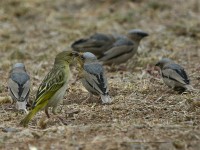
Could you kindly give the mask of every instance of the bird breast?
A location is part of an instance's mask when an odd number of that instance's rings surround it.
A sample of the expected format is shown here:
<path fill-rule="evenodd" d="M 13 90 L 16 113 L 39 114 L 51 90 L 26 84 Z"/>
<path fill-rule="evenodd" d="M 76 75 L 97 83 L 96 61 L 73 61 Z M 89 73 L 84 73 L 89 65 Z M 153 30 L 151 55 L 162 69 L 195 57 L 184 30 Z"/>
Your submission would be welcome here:
<path fill-rule="evenodd" d="M 47 105 L 49 107 L 53 107 L 57 106 L 58 103 L 62 100 L 63 100 L 63 98 L 66 92 L 68 85 L 68 81 L 66 82 L 65 83 L 53 96 L 49 101 Z"/>

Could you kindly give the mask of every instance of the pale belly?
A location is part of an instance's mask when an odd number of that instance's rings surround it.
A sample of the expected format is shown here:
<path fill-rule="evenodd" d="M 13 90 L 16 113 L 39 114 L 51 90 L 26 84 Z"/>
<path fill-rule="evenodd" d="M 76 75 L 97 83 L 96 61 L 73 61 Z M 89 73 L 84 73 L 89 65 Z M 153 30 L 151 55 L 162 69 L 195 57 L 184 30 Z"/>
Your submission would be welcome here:
<path fill-rule="evenodd" d="M 69 76 L 67 80 L 63 86 L 59 89 L 49 101 L 47 105 L 47 107 L 54 107 L 54 108 L 58 106 L 56 105 L 58 105 L 60 101 L 62 101 L 68 87 L 69 80 L 71 77 L 71 73 L 69 73 Z"/>
<path fill-rule="evenodd" d="M 62 99 L 63 101 L 63 98 L 66 92 L 68 86 L 67 82 L 68 83 L 67 81 L 64 86 L 63 84 L 63 87 L 60 88 L 49 101 L 47 105 L 47 107 L 56 107 L 59 103 Z"/>
<path fill-rule="evenodd" d="M 164 83 L 169 87 L 173 88 L 178 87 L 184 87 L 185 85 L 180 83 L 167 78 L 163 78 Z"/>

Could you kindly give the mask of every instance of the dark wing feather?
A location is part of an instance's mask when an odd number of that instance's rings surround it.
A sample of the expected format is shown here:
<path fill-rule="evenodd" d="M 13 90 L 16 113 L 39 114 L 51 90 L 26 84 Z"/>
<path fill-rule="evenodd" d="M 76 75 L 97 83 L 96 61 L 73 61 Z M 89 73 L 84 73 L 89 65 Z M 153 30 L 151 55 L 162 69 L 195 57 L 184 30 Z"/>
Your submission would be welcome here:
<path fill-rule="evenodd" d="M 113 41 L 114 40 L 112 35 L 100 33 L 97 33 L 93 34 L 91 37 L 90 35 L 90 39 L 93 39 L 99 41 L 106 41 L 104 42 Z"/>
<path fill-rule="evenodd" d="M 110 35 L 108 35 L 100 33 L 97 33 L 93 35 L 88 38 L 82 39 L 80 39 L 74 42 L 71 46 L 71 47 L 75 49 L 80 48 L 84 49 L 85 48 L 99 48 L 104 46 L 108 44 L 114 40 L 112 36 Z"/>
<path fill-rule="evenodd" d="M 115 58 L 124 54 L 129 53 L 133 50 L 134 43 L 131 41 L 125 38 L 124 38 L 117 40 L 112 46 L 112 48 L 105 52 L 103 52 L 105 53 L 101 56 L 97 58 L 101 61 L 105 61 Z"/>
<path fill-rule="evenodd" d="M 87 42 L 88 39 L 80 39 L 76 41 L 70 46 L 75 49 L 77 45 Z"/>
<path fill-rule="evenodd" d="M 84 65 L 84 69 L 88 75 L 85 77 L 87 78 L 85 78 L 89 85 L 100 93 L 103 93 L 104 94 L 108 92 L 107 83 L 107 81 L 104 74 L 104 70 L 101 64 L 97 63 L 92 63 L 94 64 L 86 64 Z"/>

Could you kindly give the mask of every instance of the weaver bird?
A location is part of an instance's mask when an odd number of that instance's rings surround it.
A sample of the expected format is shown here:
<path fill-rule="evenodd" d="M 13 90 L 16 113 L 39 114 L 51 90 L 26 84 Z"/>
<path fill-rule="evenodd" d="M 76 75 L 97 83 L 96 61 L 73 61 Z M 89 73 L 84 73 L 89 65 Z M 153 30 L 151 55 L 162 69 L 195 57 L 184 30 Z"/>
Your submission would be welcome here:
<path fill-rule="evenodd" d="M 20 123 L 21 125 L 26 126 L 27 126 L 29 122 L 36 113 L 40 110 L 44 108 L 47 116 L 49 118 L 48 108 L 52 106 L 52 113 L 56 115 L 56 109 L 58 104 L 63 98 L 65 94 L 68 84 L 71 75 L 69 65 L 73 62 L 74 58 L 79 56 L 80 55 L 76 52 L 68 51 L 63 51 L 56 56 L 53 68 L 50 71 L 43 80 L 38 89 L 36 96 L 36 98 L 33 104 L 32 109 L 29 113 Z"/>

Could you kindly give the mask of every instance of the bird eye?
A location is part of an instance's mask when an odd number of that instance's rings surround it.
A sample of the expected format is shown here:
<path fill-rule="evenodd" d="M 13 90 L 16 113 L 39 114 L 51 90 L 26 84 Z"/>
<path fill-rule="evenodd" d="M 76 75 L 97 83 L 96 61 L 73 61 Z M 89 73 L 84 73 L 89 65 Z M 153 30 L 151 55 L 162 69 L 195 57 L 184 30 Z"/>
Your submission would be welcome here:
<path fill-rule="evenodd" d="M 160 66 L 160 63 L 156 63 L 155 66 Z"/>
<path fill-rule="evenodd" d="M 68 57 L 69 56 L 73 56 L 73 53 L 69 53 Z"/>
<path fill-rule="evenodd" d="M 83 56 L 79 57 L 83 60 L 85 59 Z"/>
<path fill-rule="evenodd" d="M 72 55 L 77 56 L 78 56 L 80 55 L 76 52 L 72 52 Z"/>

